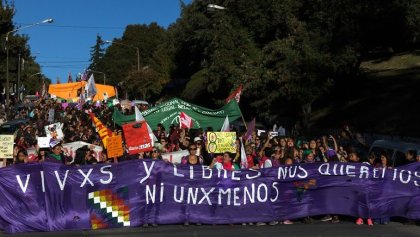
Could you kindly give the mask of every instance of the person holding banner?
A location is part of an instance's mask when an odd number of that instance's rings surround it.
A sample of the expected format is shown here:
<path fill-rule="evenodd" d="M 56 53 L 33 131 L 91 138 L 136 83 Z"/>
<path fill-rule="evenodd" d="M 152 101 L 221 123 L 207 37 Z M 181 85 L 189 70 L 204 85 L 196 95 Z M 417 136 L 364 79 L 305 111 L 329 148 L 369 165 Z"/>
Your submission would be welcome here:
<path fill-rule="evenodd" d="M 151 154 L 151 159 L 154 160 L 162 160 L 162 159 L 159 149 L 158 149 L 155 147 L 154 147 Z"/>
<path fill-rule="evenodd" d="M 15 158 L 14 164 L 19 164 L 28 163 L 28 155 L 26 150 L 22 149 L 17 152 L 16 160 Z"/>
<path fill-rule="evenodd" d="M 36 152 L 36 158 L 33 160 L 36 160 L 38 162 L 42 162 L 44 161 L 46 156 L 48 152 L 48 148 L 39 148 L 39 146 Z"/>
<path fill-rule="evenodd" d="M 232 160 L 231 156 L 229 152 L 226 152 L 222 155 L 224 156 L 218 156 L 212 160 L 214 161 L 208 166 L 211 168 L 221 169 L 230 171 L 235 170 L 240 170 L 240 168 L 237 164 L 232 162 Z"/>
<path fill-rule="evenodd" d="M 49 144 L 51 152 L 45 157 L 45 161 L 48 162 L 59 163 L 66 164 L 66 161 L 67 157 L 62 153 L 62 141 L 60 140 L 52 139 Z"/>
<path fill-rule="evenodd" d="M 196 156 L 197 148 L 196 144 L 192 143 L 194 144 L 190 144 L 188 149 L 189 151 L 189 155 L 182 157 L 181 162 L 182 165 L 199 165 L 203 164 L 203 160 L 202 156 Z"/>

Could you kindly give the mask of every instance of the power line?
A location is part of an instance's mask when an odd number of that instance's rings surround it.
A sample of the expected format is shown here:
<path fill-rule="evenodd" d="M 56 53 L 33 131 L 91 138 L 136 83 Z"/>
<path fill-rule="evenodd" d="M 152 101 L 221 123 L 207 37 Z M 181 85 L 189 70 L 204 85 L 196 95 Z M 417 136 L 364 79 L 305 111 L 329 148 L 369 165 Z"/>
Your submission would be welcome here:
<path fill-rule="evenodd" d="M 87 60 L 82 60 L 84 61 L 40 61 L 36 63 L 78 63 L 87 62 L 91 62 Z"/>
<path fill-rule="evenodd" d="M 43 56 L 39 55 L 41 56 L 36 56 L 36 58 L 44 58 L 59 59 L 67 59 L 78 60 L 82 60 L 82 59 L 84 60 L 85 58 L 75 58 L 65 57 L 49 56 Z"/>
<path fill-rule="evenodd" d="M 69 64 L 65 65 L 41 65 L 40 67 L 56 68 L 67 68 L 82 67 L 87 65 L 85 64 Z"/>

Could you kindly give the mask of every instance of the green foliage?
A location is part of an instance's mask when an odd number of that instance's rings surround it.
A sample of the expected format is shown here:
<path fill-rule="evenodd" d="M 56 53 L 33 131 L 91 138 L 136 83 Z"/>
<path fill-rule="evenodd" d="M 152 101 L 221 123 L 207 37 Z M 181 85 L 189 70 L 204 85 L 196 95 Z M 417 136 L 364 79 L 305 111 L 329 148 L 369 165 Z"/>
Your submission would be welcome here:
<path fill-rule="evenodd" d="M 104 55 L 97 60 L 96 67 L 97 71 L 105 72 L 107 76 L 107 84 L 114 85 L 122 84 L 127 92 L 130 98 L 150 98 L 155 95 L 159 94 L 164 84 L 168 82 L 170 77 L 170 73 L 173 67 L 173 62 L 170 55 L 170 44 L 167 40 L 166 31 L 155 23 L 148 25 L 128 25 L 121 39 L 114 39 L 111 45 L 105 51 Z M 149 85 L 154 83 L 159 85 Z M 139 54 L 137 56 L 137 47 Z M 136 70 L 139 66 L 140 70 Z"/>
<path fill-rule="evenodd" d="M 21 64 L 20 78 L 20 82 L 26 89 L 25 94 L 34 94 L 37 90 L 39 91 L 41 87 L 40 80 L 36 80 L 35 77 L 30 76 L 34 74 L 40 72 L 40 66 L 35 61 L 31 54 L 28 44 L 29 37 L 25 35 L 19 35 L 12 31 L 16 29 L 13 23 L 13 17 L 15 12 L 14 5 L 6 1 L 0 1 L 0 33 L 1 37 L 0 41 L 1 45 L 0 50 L 0 58 L 3 58 L 0 62 L 0 73 L 1 91 L 6 84 L 6 70 L 7 66 L 6 59 L 7 55 L 6 46 L 9 51 L 9 80 L 10 84 L 16 84 L 18 80 L 18 75 L 19 63 Z M 9 31 L 8 40 L 6 43 L 6 36 Z M 19 56 L 20 54 L 21 61 L 19 62 Z"/>
<path fill-rule="evenodd" d="M 89 67 L 89 69 L 96 71 L 98 67 L 98 64 L 101 60 L 104 55 L 104 48 L 103 50 L 104 41 L 103 41 L 101 36 L 98 34 L 96 38 L 96 43 L 95 45 L 91 47 L 91 57 L 90 59 L 91 63 Z"/>
<path fill-rule="evenodd" d="M 193 102 L 211 106 L 220 105 L 227 96 L 242 83 L 244 86 L 242 97 L 247 103 L 241 105 L 252 114 L 268 120 L 274 120 L 282 116 L 302 118 L 306 124 L 313 104 L 329 95 L 341 85 L 349 82 L 358 75 L 361 62 L 376 51 L 407 49 L 418 46 L 417 37 L 420 31 L 420 0 L 373 0 L 369 1 L 327 0 L 285 0 L 281 1 L 265 0 L 230 1 L 222 0 L 198 0 L 188 4 L 180 1 L 181 17 L 166 30 L 154 24 L 128 26 L 120 39 L 116 39 L 99 61 L 97 70 L 106 72 L 113 85 L 123 81 L 131 98 L 154 99 L 159 97 L 167 83 L 187 80 L 186 84 L 179 88 L 177 95 Z M 225 7 L 225 10 L 209 9 L 207 4 L 215 4 Z M 137 70 L 137 56 L 134 46 L 140 49 L 140 70 Z"/>

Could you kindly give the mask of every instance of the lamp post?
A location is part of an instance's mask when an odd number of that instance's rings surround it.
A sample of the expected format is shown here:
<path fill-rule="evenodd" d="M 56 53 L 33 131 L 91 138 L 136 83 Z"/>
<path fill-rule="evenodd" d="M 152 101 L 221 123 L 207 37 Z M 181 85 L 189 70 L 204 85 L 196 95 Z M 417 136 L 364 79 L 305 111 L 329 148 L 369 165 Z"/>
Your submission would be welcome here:
<path fill-rule="evenodd" d="M 140 53 L 139 47 L 137 47 L 132 45 L 126 44 L 120 42 L 107 40 L 103 42 L 106 42 L 104 43 L 112 44 L 112 43 L 125 46 L 129 47 L 134 48 L 136 49 L 137 57 L 137 71 L 140 71 L 140 55 L 139 51 Z"/>
<path fill-rule="evenodd" d="M 207 7 L 209 10 L 225 10 L 226 8 L 222 6 L 214 4 L 208 4 Z"/>
<path fill-rule="evenodd" d="M 5 41 L 6 53 L 6 97 L 6 109 L 8 109 L 9 105 L 10 98 L 9 91 L 9 49 L 8 44 L 9 34 L 14 33 L 20 30 L 21 30 L 35 26 L 46 23 L 52 23 L 53 21 L 53 19 L 49 18 L 42 21 L 36 23 L 21 27 L 17 28 L 6 33 Z"/>
<path fill-rule="evenodd" d="M 92 70 L 87 70 L 90 72 L 103 74 L 104 85 L 105 85 L 106 79 L 106 74 L 104 72 Z"/>

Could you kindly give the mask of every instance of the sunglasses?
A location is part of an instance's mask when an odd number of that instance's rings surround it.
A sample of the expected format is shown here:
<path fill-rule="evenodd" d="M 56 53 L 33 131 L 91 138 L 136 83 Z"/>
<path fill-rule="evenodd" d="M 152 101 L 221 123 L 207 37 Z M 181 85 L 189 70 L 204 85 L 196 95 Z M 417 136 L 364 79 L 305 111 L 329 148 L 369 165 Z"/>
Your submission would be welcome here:
<path fill-rule="evenodd" d="M 156 150 L 151 151 L 154 153 L 155 153 L 159 152 Z"/>

